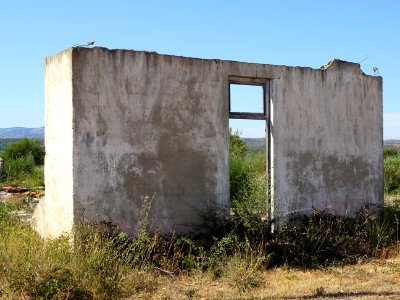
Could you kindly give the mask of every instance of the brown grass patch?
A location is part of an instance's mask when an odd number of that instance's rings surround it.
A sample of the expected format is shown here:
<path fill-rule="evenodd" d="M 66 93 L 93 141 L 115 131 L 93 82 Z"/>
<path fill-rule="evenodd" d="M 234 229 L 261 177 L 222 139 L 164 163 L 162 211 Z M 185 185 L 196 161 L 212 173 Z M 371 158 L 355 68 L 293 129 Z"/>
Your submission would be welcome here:
<path fill-rule="evenodd" d="M 230 276 L 222 276 L 217 279 L 212 274 L 199 272 L 175 277 L 159 276 L 153 278 L 157 283 L 157 288 L 149 291 L 144 290 L 130 299 L 400 299 L 400 257 L 388 260 L 377 259 L 366 263 L 341 267 L 332 267 L 324 269 L 304 271 L 282 267 L 251 274 L 260 283 L 245 291 L 240 289 L 240 284 L 233 285 Z"/>

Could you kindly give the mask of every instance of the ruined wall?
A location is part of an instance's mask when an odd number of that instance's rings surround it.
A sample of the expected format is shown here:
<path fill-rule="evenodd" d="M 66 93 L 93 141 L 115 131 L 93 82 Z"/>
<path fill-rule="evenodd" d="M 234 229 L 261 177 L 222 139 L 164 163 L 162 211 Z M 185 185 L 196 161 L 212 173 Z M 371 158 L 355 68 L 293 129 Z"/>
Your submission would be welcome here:
<path fill-rule="evenodd" d="M 152 199 L 149 221 L 153 230 L 163 233 L 190 231 L 203 221 L 202 216 L 226 210 L 229 203 L 229 159 L 228 126 L 229 115 L 228 82 L 229 76 L 270 79 L 270 88 L 268 100 L 271 111 L 271 176 L 274 217 L 281 217 L 294 210 L 309 212 L 312 207 L 319 209 L 329 208 L 340 214 L 349 214 L 365 203 L 381 203 L 383 198 L 382 141 L 382 107 L 381 78 L 363 75 L 357 64 L 335 61 L 325 70 L 244 63 L 229 61 L 197 59 L 126 50 L 112 50 L 97 48 L 71 48 L 46 60 L 46 199 L 37 215 L 40 224 L 51 224 L 62 216 L 62 224 L 51 230 L 52 236 L 69 230 L 73 224 L 96 221 L 108 221 L 131 233 L 136 230 L 139 220 L 143 218 L 142 205 Z"/>
<path fill-rule="evenodd" d="M 183 232 L 203 222 L 201 215 L 210 215 L 219 209 L 226 210 L 229 194 L 227 111 L 227 102 L 217 100 L 225 98 L 224 77 L 220 75 L 219 64 L 209 61 L 163 56 L 147 52 L 92 50 L 78 48 L 73 51 L 74 89 L 74 146 L 73 151 L 74 173 L 74 214 L 78 222 L 105 221 L 117 224 L 121 229 L 131 233 L 136 230 L 137 221 L 143 218 L 142 208 L 144 201 L 153 199 L 149 219 L 152 229 L 162 233 Z"/>
<path fill-rule="evenodd" d="M 272 101 L 273 109 L 272 133 L 274 161 L 273 165 L 275 214 L 281 216 L 293 211 L 309 212 L 311 208 L 324 209 L 343 215 L 350 215 L 367 203 L 383 204 L 383 175 L 382 82 L 381 77 L 365 76 L 357 64 L 335 60 L 323 70 L 315 70 L 308 68 L 288 68 L 279 79 L 273 81 Z"/>

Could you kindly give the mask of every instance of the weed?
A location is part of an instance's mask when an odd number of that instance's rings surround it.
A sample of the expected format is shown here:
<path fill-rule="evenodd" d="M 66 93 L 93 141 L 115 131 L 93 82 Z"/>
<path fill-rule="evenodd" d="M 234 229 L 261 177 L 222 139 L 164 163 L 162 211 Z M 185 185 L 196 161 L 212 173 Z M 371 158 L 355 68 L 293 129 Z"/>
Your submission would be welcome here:
<path fill-rule="evenodd" d="M 321 287 L 316 288 L 314 292 L 313 291 L 313 296 L 316 297 L 322 297 L 326 295 L 326 291 L 325 291 L 324 287 L 321 286 Z"/>
<path fill-rule="evenodd" d="M 264 283 L 261 277 L 259 272 L 262 267 L 264 263 L 264 257 L 256 252 L 252 254 L 252 251 L 239 251 L 232 255 L 228 260 L 225 266 L 224 274 L 231 284 L 240 292 L 247 292 L 252 289 L 261 287 Z"/>
<path fill-rule="evenodd" d="M 196 294 L 196 290 L 195 289 L 191 289 L 187 291 L 186 290 L 185 295 L 186 295 L 188 299 L 192 299 L 194 298 Z"/>

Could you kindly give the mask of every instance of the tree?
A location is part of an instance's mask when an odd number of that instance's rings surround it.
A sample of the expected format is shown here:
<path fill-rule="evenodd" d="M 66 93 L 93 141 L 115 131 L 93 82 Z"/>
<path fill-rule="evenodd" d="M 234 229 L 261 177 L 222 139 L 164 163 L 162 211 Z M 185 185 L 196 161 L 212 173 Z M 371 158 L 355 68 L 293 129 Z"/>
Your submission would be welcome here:
<path fill-rule="evenodd" d="M 247 151 L 247 146 L 245 142 L 240 136 L 240 132 L 238 131 L 233 132 L 231 127 L 230 129 L 229 127 L 230 145 L 230 153 L 234 155 L 241 156 L 245 155 Z"/>
<path fill-rule="evenodd" d="M 4 151 L 2 156 L 5 161 L 10 160 L 14 160 L 18 159 L 25 158 L 32 156 L 35 164 L 38 165 L 43 165 L 44 163 L 45 150 L 44 147 L 39 140 L 31 139 L 26 139 L 26 138 L 19 141 L 8 146 Z"/>

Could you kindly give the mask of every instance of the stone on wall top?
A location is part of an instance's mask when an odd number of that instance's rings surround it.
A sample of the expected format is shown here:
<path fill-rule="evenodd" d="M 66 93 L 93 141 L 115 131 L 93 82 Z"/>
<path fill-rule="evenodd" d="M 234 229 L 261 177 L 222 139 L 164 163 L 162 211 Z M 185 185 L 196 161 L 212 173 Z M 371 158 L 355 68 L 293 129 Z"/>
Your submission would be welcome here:
<path fill-rule="evenodd" d="M 325 65 L 320 68 L 321 70 L 338 71 L 353 71 L 353 72 L 361 75 L 365 75 L 366 74 L 362 71 L 359 63 L 355 63 L 342 60 L 338 59 L 333 59 Z"/>

